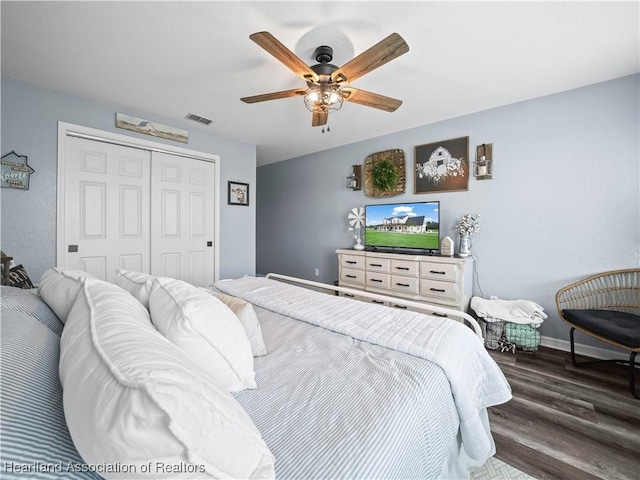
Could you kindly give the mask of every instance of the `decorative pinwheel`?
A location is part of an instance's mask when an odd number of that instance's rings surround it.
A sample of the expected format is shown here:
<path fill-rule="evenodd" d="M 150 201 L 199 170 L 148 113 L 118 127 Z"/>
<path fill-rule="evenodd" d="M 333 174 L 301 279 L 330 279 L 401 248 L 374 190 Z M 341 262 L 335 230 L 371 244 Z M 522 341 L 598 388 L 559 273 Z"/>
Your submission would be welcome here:
<path fill-rule="evenodd" d="M 353 248 L 357 250 L 363 250 L 362 240 L 361 235 L 362 230 L 365 226 L 365 212 L 363 207 L 354 207 L 348 215 L 349 224 L 350 226 L 349 230 L 354 232 L 354 238 L 356 239 L 356 243 Z"/>
<path fill-rule="evenodd" d="M 350 223 L 351 228 L 355 229 L 356 228 L 360 228 L 364 227 L 365 220 L 364 215 L 364 207 L 354 207 L 348 215 L 349 225 Z"/>

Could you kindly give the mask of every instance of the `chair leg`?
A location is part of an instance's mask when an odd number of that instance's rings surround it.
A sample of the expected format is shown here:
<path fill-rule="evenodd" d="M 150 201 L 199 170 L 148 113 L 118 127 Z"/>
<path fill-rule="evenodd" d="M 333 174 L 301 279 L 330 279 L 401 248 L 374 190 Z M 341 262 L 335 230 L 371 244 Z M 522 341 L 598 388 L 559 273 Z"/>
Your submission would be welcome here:
<path fill-rule="evenodd" d="M 623 365 L 629 365 L 629 388 L 631 393 L 635 398 L 640 399 L 640 396 L 636 393 L 635 386 L 635 358 L 638 352 L 631 352 L 629 360 L 607 360 L 585 361 L 577 362 L 575 354 L 575 346 L 574 337 L 575 327 L 570 327 L 570 340 L 571 358 L 572 362 L 575 367 L 581 367 L 591 365 L 610 363 L 615 363 Z"/>
<path fill-rule="evenodd" d="M 637 395 L 635 389 L 635 359 L 637 352 L 631 352 L 629 363 L 629 373 L 630 391 L 634 397 L 640 399 L 640 396 Z"/>
<path fill-rule="evenodd" d="M 570 345 L 571 357 L 573 365 L 577 367 L 579 365 L 578 364 L 575 357 L 575 351 L 574 336 L 575 328 L 571 326 L 570 333 Z"/>

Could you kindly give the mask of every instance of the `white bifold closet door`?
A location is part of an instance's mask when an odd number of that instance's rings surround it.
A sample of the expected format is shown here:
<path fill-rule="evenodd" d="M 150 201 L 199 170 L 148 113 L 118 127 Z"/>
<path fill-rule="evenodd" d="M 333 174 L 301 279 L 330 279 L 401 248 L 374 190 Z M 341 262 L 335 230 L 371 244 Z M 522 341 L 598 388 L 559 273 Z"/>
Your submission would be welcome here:
<path fill-rule="evenodd" d="M 153 151 L 152 155 L 151 206 L 151 274 L 181 279 L 198 286 L 207 286 L 212 284 L 214 280 L 213 264 L 214 260 L 213 238 L 214 226 L 214 181 L 215 169 L 213 163 Z"/>
<path fill-rule="evenodd" d="M 213 163 L 185 157 L 79 138 L 67 138 L 66 148 L 63 196 L 63 218 L 64 258 L 61 266 L 86 271 L 104 280 L 115 281 L 115 271 L 119 268 L 181 279 L 199 286 L 211 285 L 214 279 L 214 235 L 215 167 Z"/>

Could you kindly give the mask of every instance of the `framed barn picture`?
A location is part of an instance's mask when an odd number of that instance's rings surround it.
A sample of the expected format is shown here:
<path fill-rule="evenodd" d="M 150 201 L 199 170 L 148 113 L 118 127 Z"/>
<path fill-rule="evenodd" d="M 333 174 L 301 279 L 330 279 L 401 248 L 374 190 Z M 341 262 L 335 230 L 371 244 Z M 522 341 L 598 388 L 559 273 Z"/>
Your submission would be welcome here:
<path fill-rule="evenodd" d="M 416 146 L 414 155 L 415 173 L 414 193 L 418 194 L 468 190 L 469 168 L 468 143 L 468 136 Z"/>
<path fill-rule="evenodd" d="M 228 205 L 232 205 L 249 206 L 249 184 L 232 181 L 228 181 Z"/>

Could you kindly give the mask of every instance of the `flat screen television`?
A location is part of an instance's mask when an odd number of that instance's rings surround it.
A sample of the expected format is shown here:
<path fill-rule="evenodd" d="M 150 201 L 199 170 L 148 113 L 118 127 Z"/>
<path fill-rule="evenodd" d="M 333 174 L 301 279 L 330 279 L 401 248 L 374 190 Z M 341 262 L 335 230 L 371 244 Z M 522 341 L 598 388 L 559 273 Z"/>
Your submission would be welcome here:
<path fill-rule="evenodd" d="M 440 228 L 439 201 L 427 201 L 425 202 L 409 202 L 369 205 L 365 205 L 365 248 L 369 250 L 390 251 L 400 253 L 435 252 L 440 249 Z"/>

